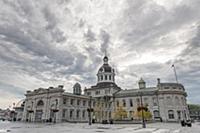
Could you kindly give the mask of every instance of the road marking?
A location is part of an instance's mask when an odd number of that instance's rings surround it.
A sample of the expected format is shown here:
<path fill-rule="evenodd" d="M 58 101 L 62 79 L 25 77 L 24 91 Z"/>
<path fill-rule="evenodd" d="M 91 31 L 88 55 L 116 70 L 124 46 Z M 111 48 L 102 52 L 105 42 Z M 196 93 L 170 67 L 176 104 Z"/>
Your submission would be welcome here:
<path fill-rule="evenodd" d="M 180 133 L 181 130 L 179 129 L 175 130 L 171 133 Z"/>

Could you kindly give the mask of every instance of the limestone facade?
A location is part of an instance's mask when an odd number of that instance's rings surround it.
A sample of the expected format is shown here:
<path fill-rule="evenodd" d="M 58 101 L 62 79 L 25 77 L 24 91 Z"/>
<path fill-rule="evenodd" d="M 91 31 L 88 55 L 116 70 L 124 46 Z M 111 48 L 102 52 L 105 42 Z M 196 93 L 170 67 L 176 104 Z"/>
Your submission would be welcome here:
<path fill-rule="evenodd" d="M 73 88 L 73 93 L 69 93 L 65 91 L 62 85 L 57 87 L 41 88 L 31 91 L 27 91 L 25 95 L 26 96 L 22 121 L 44 122 L 48 121 L 53 122 L 87 122 L 89 114 L 88 109 L 92 108 L 94 110 L 91 114 L 92 119 L 100 123 L 103 120 L 107 120 L 114 119 L 114 113 L 120 105 L 127 113 L 126 120 L 134 120 L 134 113 L 141 104 L 147 107 L 151 113 L 153 120 L 174 121 L 179 121 L 183 119 L 189 119 L 189 113 L 186 100 L 187 94 L 183 85 L 178 83 L 162 83 L 158 78 L 157 84 L 153 87 L 146 87 L 146 82 L 142 79 L 140 79 L 138 88 L 125 90 L 120 88 L 115 82 L 115 72 L 113 68 L 108 64 L 108 57 L 104 57 L 103 64 L 100 68 L 97 74 L 97 84 L 89 88 L 85 88 L 82 95 L 80 84 L 76 83 Z"/>

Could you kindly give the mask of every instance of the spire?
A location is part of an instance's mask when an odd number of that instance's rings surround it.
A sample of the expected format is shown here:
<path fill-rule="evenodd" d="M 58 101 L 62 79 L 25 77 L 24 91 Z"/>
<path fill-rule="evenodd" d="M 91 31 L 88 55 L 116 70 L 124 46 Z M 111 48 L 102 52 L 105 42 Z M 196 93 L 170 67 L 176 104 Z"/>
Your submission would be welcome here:
<path fill-rule="evenodd" d="M 108 62 L 107 51 L 105 49 L 105 55 L 103 59 L 104 64 L 108 64 Z"/>
<path fill-rule="evenodd" d="M 107 50 L 105 48 L 105 56 L 107 56 Z"/>

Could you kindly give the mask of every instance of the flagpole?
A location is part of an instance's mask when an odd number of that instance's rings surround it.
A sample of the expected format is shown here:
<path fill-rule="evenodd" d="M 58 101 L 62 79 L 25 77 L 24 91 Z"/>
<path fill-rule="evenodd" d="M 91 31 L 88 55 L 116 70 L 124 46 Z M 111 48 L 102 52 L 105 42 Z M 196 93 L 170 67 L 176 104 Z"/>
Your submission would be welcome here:
<path fill-rule="evenodd" d="M 172 66 L 174 68 L 174 72 L 176 80 L 177 84 L 178 82 L 178 80 L 176 70 L 174 63 Z"/>

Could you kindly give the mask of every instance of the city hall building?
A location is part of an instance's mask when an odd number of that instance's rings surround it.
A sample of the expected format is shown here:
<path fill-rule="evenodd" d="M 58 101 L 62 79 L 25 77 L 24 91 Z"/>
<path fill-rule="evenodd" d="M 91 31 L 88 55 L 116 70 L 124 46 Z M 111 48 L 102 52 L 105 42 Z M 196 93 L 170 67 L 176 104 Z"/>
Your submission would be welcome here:
<path fill-rule="evenodd" d="M 142 107 L 144 106 L 148 109 L 152 116 L 151 118 L 152 120 L 173 121 L 177 121 L 189 119 L 189 113 L 186 100 L 186 93 L 183 85 L 178 83 L 164 83 L 157 79 L 157 84 L 153 87 L 146 87 L 145 81 L 141 78 L 138 83 L 138 88 L 132 88 L 124 90 L 118 86 L 115 82 L 115 70 L 109 65 L 107 55 L 103 59 L 103 65 L 99 69 L 97 75 L 97 84 L 89 88 L 85 88 L 82 93 L 81 85 L 77 82 L 73 87 L 73 93 L 65 92 L 62 85 L 60 85 L 57 87 L 41 88 L 31 91 L 27 91 L 25 95 L 26 96 L 23 113 L 22 119 L 23 121 L 38 122 L 88 122 L 90 116 L 93 121 L 100 122 L 104 120 L 115 120 L 115 114 L 120 108 L 127 115 L 123 115 L 122 120 L 138 120 L 138 117 L 135 115 L 138 110 L 138 107 Z M 88 112 L 93 111 L 90 113 Z"/>

